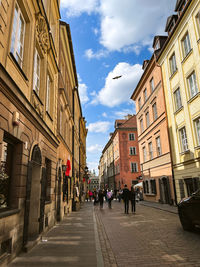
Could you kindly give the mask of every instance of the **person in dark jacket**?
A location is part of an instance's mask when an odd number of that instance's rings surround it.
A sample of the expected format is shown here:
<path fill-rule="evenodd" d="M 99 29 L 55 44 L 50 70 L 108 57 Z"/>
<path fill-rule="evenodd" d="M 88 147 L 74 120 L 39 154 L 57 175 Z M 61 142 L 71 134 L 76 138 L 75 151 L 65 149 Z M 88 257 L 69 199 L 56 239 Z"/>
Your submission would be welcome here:
<path fill-rule="evenodd" d="M 135 214 L 136 208 L 136 192 L 134 188 L 133 189 L 133 185 L 131 188 L 130 195 L 131 206 L 132 214 L 134 212 Z"/>
<path fill-rule="evenodd" d="M 126 184 L 125 184 L 122 195 L 122 197 L 124 201 L 125 214 L 128 214 L 129 212 L 129 205 L 130 193 L 129 189 L 128 189 Z"/>
<path fill-rule="evenodd" d="M 100 205 L 101 210 L 103 208 L 104 196 L 104 192 L 101 191 L 103 190 L 99 190 L 98 197 Z"/>

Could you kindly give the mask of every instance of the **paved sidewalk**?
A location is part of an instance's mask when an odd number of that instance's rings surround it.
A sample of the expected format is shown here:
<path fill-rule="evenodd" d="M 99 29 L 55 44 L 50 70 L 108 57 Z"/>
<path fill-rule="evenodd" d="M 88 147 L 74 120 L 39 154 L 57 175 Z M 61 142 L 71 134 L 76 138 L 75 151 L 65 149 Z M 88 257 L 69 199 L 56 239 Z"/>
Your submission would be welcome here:
<path fill-rule="evenodd" d="M 9 266 L 18 266 L 22 267 L 37 266 L 46 266 L 50 267 L 51 266 L 58 267 L 62 266 L 77 267 L 100 267 L 104 266 L 100 246 L 97 229 L 96 220 L 94 213 L 93 203 L 85 203 L 79 212 L 73 212 L 68 216 L 60 223 L 53 227 L 41 241 L 38 245 L 33 248 L 30 252 L 22 254 L 13 261 Z"/>
<path fill-rule="evenodd" d="M 140 201 L 138 204 L 154 208 L 169 212 L 173 213 L 178 214 L 178 211 L 177 206 L 176 206 L 165 204 L 158 203 L 146 201 Z"/>

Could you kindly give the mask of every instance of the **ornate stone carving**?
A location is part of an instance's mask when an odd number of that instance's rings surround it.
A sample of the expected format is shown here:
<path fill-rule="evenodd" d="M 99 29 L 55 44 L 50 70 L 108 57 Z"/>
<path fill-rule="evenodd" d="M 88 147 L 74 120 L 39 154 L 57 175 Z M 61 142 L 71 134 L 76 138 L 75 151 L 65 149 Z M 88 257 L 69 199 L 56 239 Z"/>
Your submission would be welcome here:
<path fill-rule="evenodd" d="M 33 105 L 33 106 L 37 112 L 39 114 L 42 119 L 43 117 L 43 109 L 42 105 L 39 101 L 34 92 L 32 93 Z"/>
<path fill-rule="evenodd" d="M 44 53 L 46 53 L 49 48 L 49 36 L 47 24 L 45 19 L 40 13 L 36 15 L 36 26 L 37 38 L 40 46 Z"/>

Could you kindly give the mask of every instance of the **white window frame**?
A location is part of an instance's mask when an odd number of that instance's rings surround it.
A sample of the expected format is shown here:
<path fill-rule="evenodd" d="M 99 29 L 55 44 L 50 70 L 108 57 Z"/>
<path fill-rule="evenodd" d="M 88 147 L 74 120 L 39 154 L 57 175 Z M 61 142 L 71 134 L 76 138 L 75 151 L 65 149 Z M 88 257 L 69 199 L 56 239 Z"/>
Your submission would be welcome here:
<path fill-rule="evenodd" d="M 159 135 L 156 139 L 156 146 L 157 152 L 157 156 L 161 156 L 162 155 L 162 151 L 161 146 L 160 136 Z"/>
<path fill-rule="evenodd" d="M 189 35 L 189 33 L 187 32 L 181 41 L 182 45 L 183 57 L 184 58 L 188 55 L 191 50 L 191 45 Z"/>
<path fill-rule="evenodd" d="M 33 77 L 34 75 L 33 85 L 33 89 L 37 94 L 38 95 L 39 95 L 40 87 L 40 74 L 41 60 L 40 56 L 37 50 L 38 49 L 35 49 L 34 64 L 34 73 Z"/>
<path fill-rule="evenodd" d="M 152 77 L 150 81 L 150 85 L 152 93 L 155 89 L 154 78 Z"/>
<path fill-rule="evenodd" d="M 129 133 L 129 141 L 134 141 L 135 139 L 135 134 L 133 133 Z M 132 137 L 133 137 L 133 138 L 132 139 Z"/>
<path fill-rule="evenodd" d="M 153 158 L 153 147 L 152 142 L 150 142 L 148 143 L 149 153 L 149 159 L 152 160 Z"/>
<path fill-rule="evenodd" d="M 187 136 L 186 129 L 185 127 L 181 127 L 183 128 L 179 129 L 179 135 L 181 147 L 181 151 L 184 152 L 188 151 L 188 145 Z"/>
<path fill-rule="evenodd" d="M 23 61 L 24 49 L 25 31 L 26 23 L 20 8 L 18 4 L 16 2 L 15 6 L 14 13 L 13 25 L 11 39 L 11 45 L 10 50 L 18 63 L 20 66 L 21 67 L 22 67 Z M 20 26 L 20 21 L 22 26 Z M 19 48 L 19 52 L 18 50 Z"/>
<path fill-rule="evenodd" d="M 195 71 L 194 71 L 187 77 L 187 81 L 189 93 L 190 98 L 194 97 L 198 92 L 198 88 L 197 83 Z"/>
<path fill-rule="evenodd" d="M 157 110 L 157 106 L 156 101 L 152 106 L 153 111 L 153 115 L 154 121 L 158 118 Z"/>
<path fill-rule="evenodd" d="M 175 53 L 173 53 L 169 60 L 170 66 L 170 70 L 172 76 L 176 71 L 177 69 L 176 60 Z"/>
<path fill-rule="evenodd" d="M 129 150 L 130 155 L 136 155 L 136 147 L 130 147 Z"/>
<path fill-rule="evenodd" d="M 180 87 L 179 87 L 174 91 L 173 95 L 174 93 L 174 101 L 175 111 L 179 110 L 182 106 L 182 102 L 181 98 Z"/>
<path fill-rule="evenodd" d="M 138 166 L 136 162 L 131 162 L 131 173 L 137 173 L 138 171 Z"/>
<path fill-rule="evenodd" d="M 138 102 L 138 107 L 140 110 L 141 106 L 141 97 L 139 97 Z"/>
<path fill-rule="evenodd" d="M 147 97 L 147 88 L 145 88 L 143 92 L 144 103 L 145 101 L 146 103 Z"/>
<path fill-rule="evenodd" d="M 51 80 L 49 74 L 47 74 L 47 82 L 46 97 L 46 110 L 50 115 L 50 106 L 51 100 L 50 102 L 51 94 Z"/>
<path fill-rule="evenodd" d="M 144 130 L 143 119 L 140 119 L 140 127 L 141 133 L 145 131 Z"/>
<path fill-rule="evenodd" d="M 147 111 L 145 115 L 146 119 L 146 127 L 148 128 L 150 124 L 149 111 Z"/>
<path fill-rule="evenodd" d="M 200 117 L 198 117 L 198 118 L 194 120 L 194 124 L 195 128 L 196 136 L 197 145 L 200 146 Z"/>
<path fill-rule="evenodd" d="M 146 162 L 146 147 L 144 147 L 146 146 L 142 147 L 143 153 L 143 162 Z"/>

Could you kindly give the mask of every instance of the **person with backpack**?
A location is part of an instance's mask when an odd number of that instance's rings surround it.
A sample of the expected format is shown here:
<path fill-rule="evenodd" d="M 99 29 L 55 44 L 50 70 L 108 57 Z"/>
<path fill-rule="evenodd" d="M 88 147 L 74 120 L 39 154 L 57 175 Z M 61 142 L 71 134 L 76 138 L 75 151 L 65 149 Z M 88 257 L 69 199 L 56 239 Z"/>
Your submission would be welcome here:
<path fill-rule="evenodd" d="M 108 206 L 111 210 L 112 206 L 113 194 L 112 193 L 110 189 L 109 189 L 107 193 Z"/>

